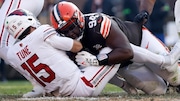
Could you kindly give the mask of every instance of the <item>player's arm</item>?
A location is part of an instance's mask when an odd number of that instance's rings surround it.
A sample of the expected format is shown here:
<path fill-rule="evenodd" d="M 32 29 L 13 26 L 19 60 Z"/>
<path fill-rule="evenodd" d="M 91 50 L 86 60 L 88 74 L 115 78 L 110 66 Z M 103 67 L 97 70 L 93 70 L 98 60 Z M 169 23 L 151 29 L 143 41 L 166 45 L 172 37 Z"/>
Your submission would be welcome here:
<path fill-rule="evenodd" d="M 106 38 L 106 42 L 107 46 L 111 48 L 112 50 L 111 52 L 107 54 L 108 56 L 108 63 L 109 65 L 114 64 L 120 63 L 126 61 L 127 61 L 133 58 L 133 52 L 129 42 L 127 38 L 120 28 L 118 26 L 116 22 L 112 20 L 111 21 L 111 27 L 108 37 Z"/>
<path fill-rule="evenodd" d="M 75 40 L 73 40 L 73 45 L 70 51 L 74 53 L 76 53 L 80 51 L 83 47 L 81 43 L 79 41 Z"/>
<path fill-rule="evenodd" d="M 60 36 L 55 30 L 55 29 L 48 25 L 44 25 L 43 37 L 45 42 L 46 42 L 55 48 L 58 49 L 66 51 L 70 51 L 75 53 L 80 51 L 82 49 L 82 45 L 79 41 L 75 40 L 71 39 L 73 38 L 64 37 Z"/>
<path fill-rule="evenodd" d="M 106 16 L 103 16 L 103 20 L 101 24 L 100 32 L 104 38 L 105 38 L 107 47 L 111 48 L 113 50 L 110 53 L 106 54 L 100 54 L 96 56 L 99 63 L 99 65 L 107 65 L 118 64 L 129 60 L 133 58 L 133 51 L 130 45 L 129 41 L 123 32 L 119 27 L 115 21 L 111 19 Z"/>
<path fill-rule="evenodd" d="M 106 43 L 107 47 L 111 48 L 112 50 L 111 52 L 104 54 L 106 53 L 101 53 L 96 56 L 93 55 L 89 53 L 84 51 L 80 52 L 76 55 L 76 62 L 80 65 L 84 66 L 95 65 L 107 65 L 118 64 L 123 62 L 128 61 L 133 58 L 133 51 L 127 38 L 125 35 L 114 20 L 110 20 L 108 17 L 104 16 L 103 15 L 103 20 L 101 24 L 100 32 L 105 39 L 106 39 Z"/>
<path fill-rule="evenodd" d="M 156 1 L 157 0 L 140 0 L 140 9 L 139 7 L 140 11 L 140 12 L 145 11 L 147 11 L 150 15 L 152 12 L 153 8 Z"/>
<path fill-rule="evenodd" d="M 50 44 L 54 47 L 58 49 L 60 49 L 66 51 L 70 51 L 74 53 L 79 52 L 82 48 L 82 44 L 78 41 L 71 39 L 72 38 L 58 36 L 58 34 L 54 34 L 50 36 L 46 39 L 46 43 L 47 42 Z"/>
<path fill-rule="evenodd" d="M 140 9 L 139 7 L 140 11 L 139 9 L 140 12 L 135 16 L 134 21 L 135 22 L 142 24 L 142 25 L 146 23 L 148 19 L 150 14 L 152 13 L 154 5 L 156 1 L 157 0 L 140 0 Z"/>

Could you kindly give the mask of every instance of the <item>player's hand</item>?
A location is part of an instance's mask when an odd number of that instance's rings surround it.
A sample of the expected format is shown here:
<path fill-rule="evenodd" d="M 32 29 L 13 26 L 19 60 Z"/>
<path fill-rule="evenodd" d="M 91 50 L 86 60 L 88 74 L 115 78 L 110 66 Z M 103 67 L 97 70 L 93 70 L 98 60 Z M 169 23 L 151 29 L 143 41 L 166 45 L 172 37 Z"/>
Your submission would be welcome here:
<path fill-rule="evenodd" d="M 98 66 L 99 65 L 99 61 L 97 60 L 96 56 L 93 55 L 88 52 L 84 51 L 82 51 L 78 53 L 75 58 L 76 58 L 76 60 L 77 64 L 83 66 L 83 67 L 92 66 Z"/>
<path fill-rule="evenodd" d="M 135 22 L 139 23 L 143 25 L 144 24 L 148 21 L 149 15 L 150 14 L 146 11 L 143 11 L 139 13 L 135 16 L 134 21 Z"/>

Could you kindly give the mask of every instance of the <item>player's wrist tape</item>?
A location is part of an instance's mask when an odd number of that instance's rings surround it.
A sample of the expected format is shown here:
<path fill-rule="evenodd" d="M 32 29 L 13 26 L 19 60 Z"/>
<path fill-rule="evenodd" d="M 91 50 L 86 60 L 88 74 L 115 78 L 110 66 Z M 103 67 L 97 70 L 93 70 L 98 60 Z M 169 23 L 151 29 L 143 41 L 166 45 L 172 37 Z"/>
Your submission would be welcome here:
<path fill-rule="evenodd" d="M 99 65 L 108 65 L 108 58 L 109 58 L 107 54 L 99 54 L 98 56 L 97 54 L 97 59 L 99 63 Z"/>

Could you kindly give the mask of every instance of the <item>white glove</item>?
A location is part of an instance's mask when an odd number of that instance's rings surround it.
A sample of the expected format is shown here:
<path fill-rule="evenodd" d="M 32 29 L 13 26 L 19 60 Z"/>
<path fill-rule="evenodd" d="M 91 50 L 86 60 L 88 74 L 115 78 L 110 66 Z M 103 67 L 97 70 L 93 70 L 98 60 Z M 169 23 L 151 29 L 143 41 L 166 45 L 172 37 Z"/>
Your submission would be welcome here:
<path fill-rule="evenodd" d="M 97 60 L 96 56 L 93 55 L 88 52 L 84 51 L 82 51 L 78 53 L 75 58 L 77 59 L 75 59 L 77 63 L 77 64 L 83 66 L 83 67 L 92 66 L 98 66 L 99 65 L 99 61 Z"/>

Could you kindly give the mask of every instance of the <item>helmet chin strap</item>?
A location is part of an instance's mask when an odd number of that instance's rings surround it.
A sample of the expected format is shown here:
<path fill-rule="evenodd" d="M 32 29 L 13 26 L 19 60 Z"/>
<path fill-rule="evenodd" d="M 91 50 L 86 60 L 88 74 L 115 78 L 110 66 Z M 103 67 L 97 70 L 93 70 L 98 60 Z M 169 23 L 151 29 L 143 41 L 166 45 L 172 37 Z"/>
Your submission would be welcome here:
<path fill-rule="evenodd" d="M 79 28 L 79 30 L 81 34 L 76 40 L 78 40 L 78 41 L 82 39 L 83 35 L 84 34 L 83 29 L 78 26 Z"/>
<path fill-rule="evenodd" d="M 77 38 L 76 40 L 80 41 L 82 39 L 83 35 L 83 32 L 82 35 Z"/>

